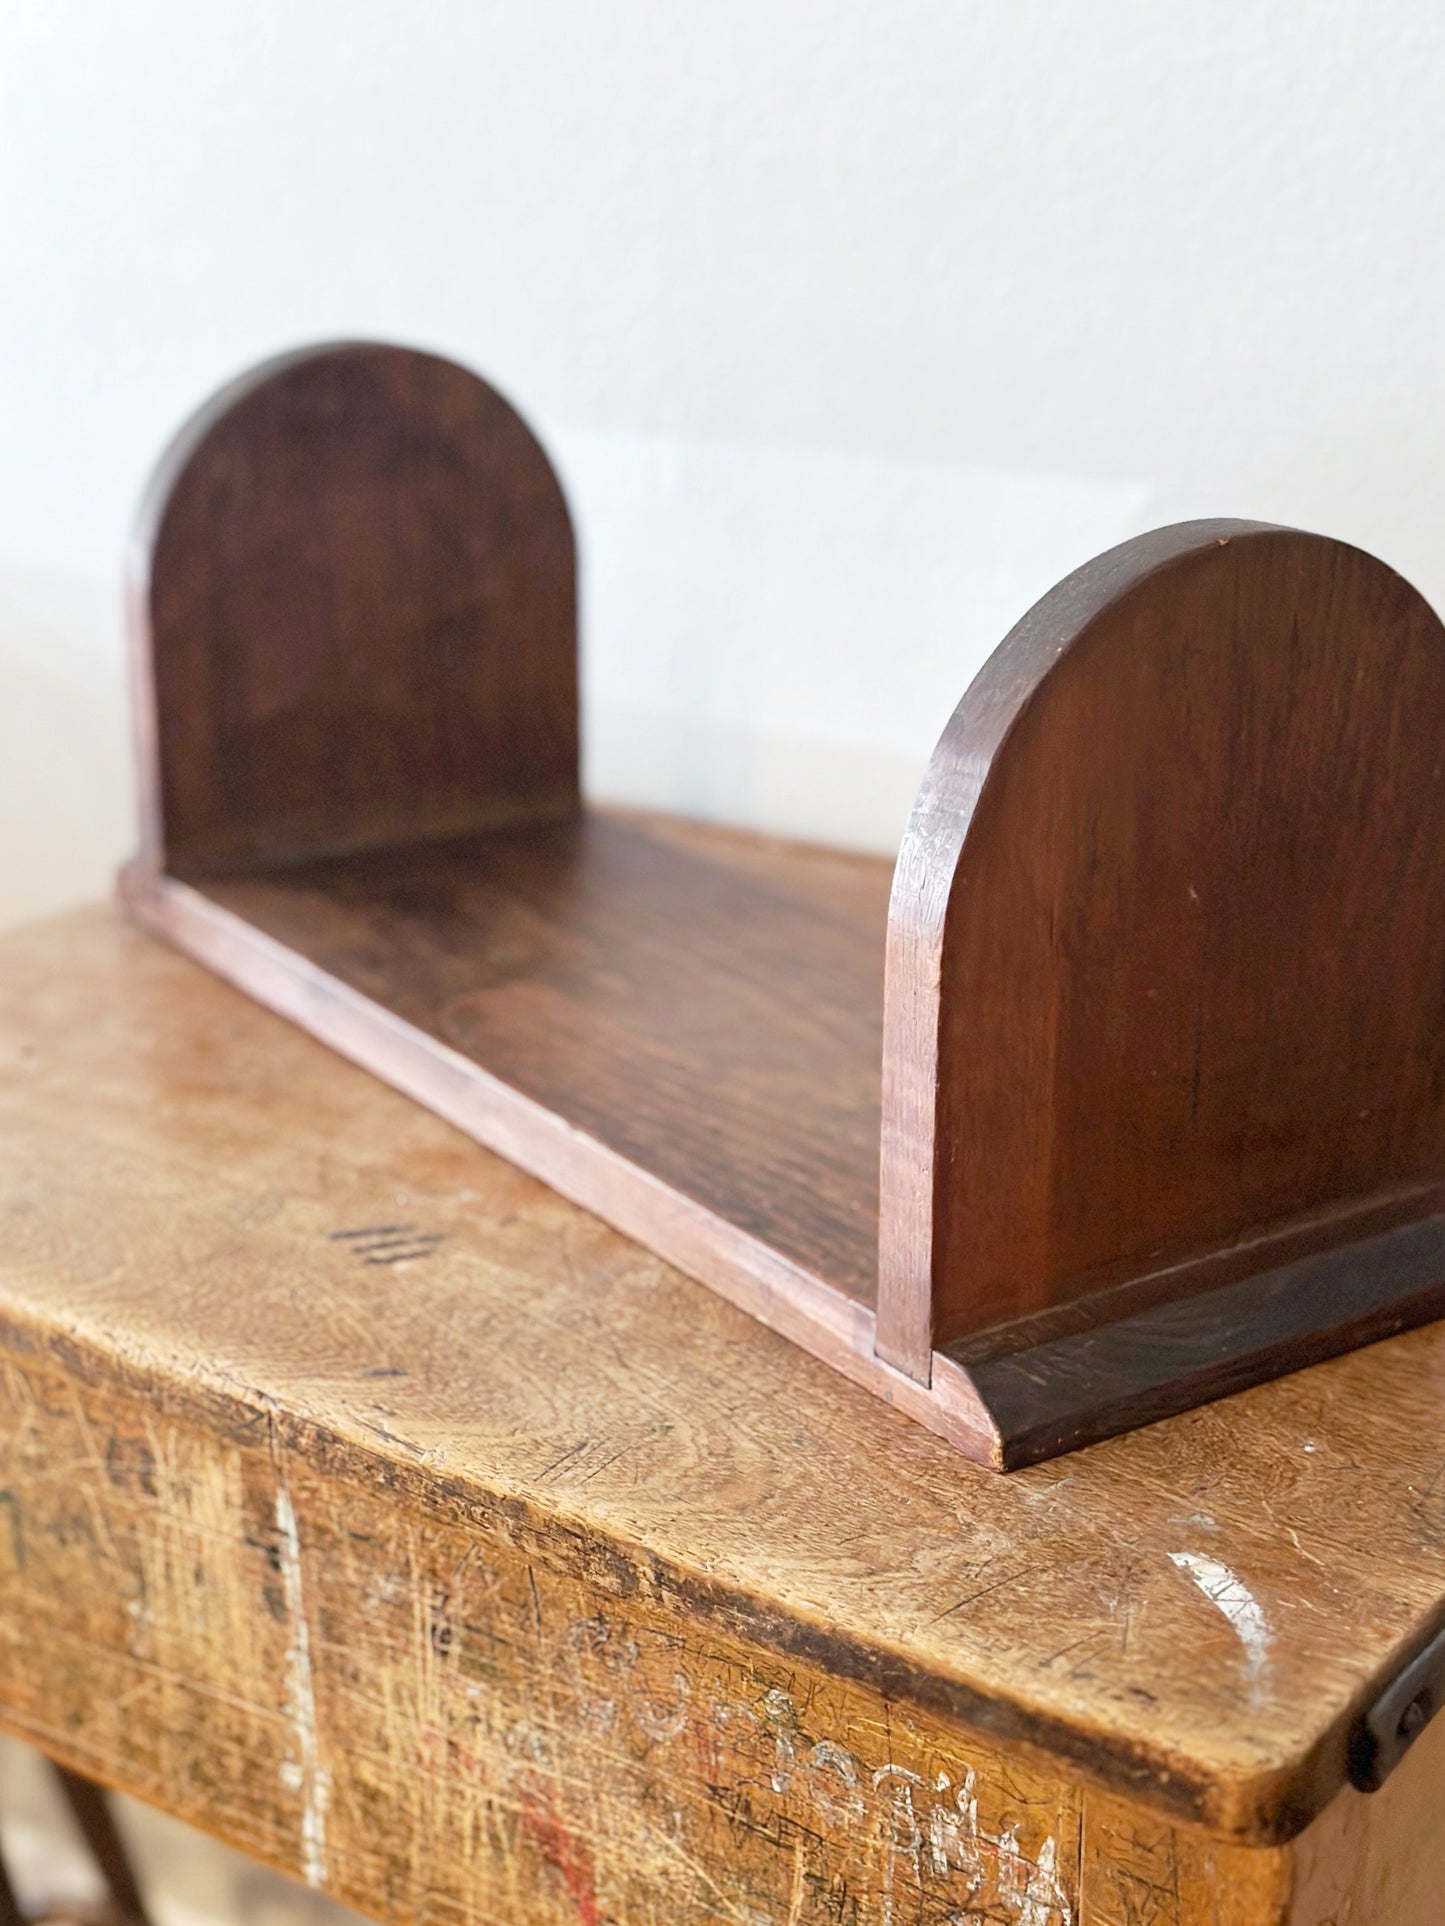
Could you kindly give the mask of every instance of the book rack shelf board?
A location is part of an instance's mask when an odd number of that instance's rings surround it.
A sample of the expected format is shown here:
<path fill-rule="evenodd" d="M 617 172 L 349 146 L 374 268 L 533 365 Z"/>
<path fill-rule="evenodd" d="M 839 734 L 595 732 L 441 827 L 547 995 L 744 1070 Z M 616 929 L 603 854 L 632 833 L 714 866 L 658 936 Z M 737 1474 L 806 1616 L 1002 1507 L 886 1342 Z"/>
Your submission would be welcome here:
<path fill-rule="evenodd" d="M 1286 529 L 1223 520 L 1156 530 L 1080 568 L 1023 618 L 967 690 L 928 767 L 896 864 L 581 802 L 579 785 L 574 542 L 563 494 L 535 437 L 493 389 L 450 362 L 395 347 L 344 343 L 271 362 L 215 398 L 163 458 L 142 518 L 131 593 L 144 826 L 122 893 L 137 918 L 271 1006 L 618 1226 L 985 1462 L 1009 1469 L 1441 1314 L 1445 1303 L 1445 631 L 1426 602 L 1386 566 L 1348 545 Z"/>

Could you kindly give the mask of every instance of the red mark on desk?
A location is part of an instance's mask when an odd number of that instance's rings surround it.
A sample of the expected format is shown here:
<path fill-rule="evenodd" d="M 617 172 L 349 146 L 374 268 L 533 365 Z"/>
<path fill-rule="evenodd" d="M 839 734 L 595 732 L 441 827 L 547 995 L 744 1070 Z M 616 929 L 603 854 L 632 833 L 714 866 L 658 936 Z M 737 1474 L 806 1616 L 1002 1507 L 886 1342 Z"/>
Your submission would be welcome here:
<path fill-rule="evenodd" d="M 545 1794 L 524 1790 L 521 1795 L 520 1814 L 524 1829 L 560 1876 L 576 1910 L 579 1926 L 603 1926 L 603 1916 L 597 1901 L 592 1857 L 588 1847 L 559 1818 L 551 1801 Z"/>

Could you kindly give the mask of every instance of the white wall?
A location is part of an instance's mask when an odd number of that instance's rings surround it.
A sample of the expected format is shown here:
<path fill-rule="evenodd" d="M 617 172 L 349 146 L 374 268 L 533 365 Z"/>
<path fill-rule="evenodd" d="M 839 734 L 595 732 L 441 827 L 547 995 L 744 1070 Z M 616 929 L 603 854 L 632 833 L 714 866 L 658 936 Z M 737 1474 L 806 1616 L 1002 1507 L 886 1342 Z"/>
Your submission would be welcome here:
<path fill-rule="evenodd" d="M 178 419 L 228 374 L 281 346 L 343 332 L 413 340 L 468 360 L 512 394 L 560 457 L 585 543 L 589 778 L 595 791 L 888 847 L 935 734 L 983 653 L 1058 573 L 1139 527 L 1212 511 L 1295 521 L 1374 547 L 1445 603 L 1445 11 L 1425 0 L 935 0 L 86 0 L 0 2 L 0 920 L 99 891 L 130 838 L 116 579 L 130 511 L 152 456 Z"/>

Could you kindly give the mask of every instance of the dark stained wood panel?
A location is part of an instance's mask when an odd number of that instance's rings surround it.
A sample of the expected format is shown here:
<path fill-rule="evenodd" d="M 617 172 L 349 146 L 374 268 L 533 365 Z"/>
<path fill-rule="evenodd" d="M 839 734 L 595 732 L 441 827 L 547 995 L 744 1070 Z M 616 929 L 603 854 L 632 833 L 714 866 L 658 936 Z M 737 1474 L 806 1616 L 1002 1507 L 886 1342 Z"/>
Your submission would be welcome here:
<path fill-rule="evenodd" d="M 203 884 L 207 897 L 707 1208 L 849 1296 L 871 1303 L 875 1292 L 883 950 L 890 865 L 765 838 L 592 811 L 575 819 L 289 867 L 266 876 Z"/>
<path fill-rule="evenodd" d="M 887 1353 L 925 1377 L 932 1348 L 1146 1275 L 1213 1253 L 1332 1211 L 1349 1242 L 1348 1212 L 1445 1177 L 1445 631 L 1425 599 L 1382 561 L 1342 543 L 1297 531 L 1223 520 L 1155 531 L 1089 562 L 1031 609 L 982 670 L 940 741 L 901 855 L 890 920 L 888 1052 L 883 1227 Z"/>
<path fill-rule="evenodd" d="M 133 616 L 147 640 L 137 665 L 143 739 L 147 845 L 177 874 L 196 876 L 296 855 L 475 829 L 496 820 L 576 808 L 578 781 L 575 549 L 566 503 L 547 457 L 515 410 L 476 375 L 436 356 L 359 342 L 303 351 L 260 367 L 215 397 L 179 435 L 155 474 L 134 548 Z"/>

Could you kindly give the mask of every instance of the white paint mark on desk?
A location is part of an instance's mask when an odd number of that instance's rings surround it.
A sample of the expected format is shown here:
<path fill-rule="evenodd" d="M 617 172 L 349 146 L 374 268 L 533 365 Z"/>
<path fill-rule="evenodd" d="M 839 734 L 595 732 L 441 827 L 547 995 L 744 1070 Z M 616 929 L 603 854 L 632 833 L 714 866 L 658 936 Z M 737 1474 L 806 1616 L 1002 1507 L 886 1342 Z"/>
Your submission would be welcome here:
<path fill-rule="evenodd" d="M 312 1664 L 302 1586 L 299 1537 L 295 1512 L 285 1480 L 278 1467 L 278 1485 L 275 1506 L 281 1574 L 293 1639 L 287 1653 L 288 1707 L 298 1757 L 282 1766 L 282 1783 L 302 1793 L 301 1872 L 309 1885 L 320 1888 L 325 1882 L 325 1820 L 329 1789 L 329 1777 L 319 1763 Z"/>
<path fill-rule="evenodd" d="M 960 1881 L 964 1910 L 949 1916 L 950 1926 L 982 1918 L 1006 1920 L 1013 1926 L 1074 1926 L 1074 1914 L 1058 1869 L 1056 1841 L 1047 1834 L 1032 1857 L 1020 1846 L 1018 1821 L 1006 1824 L 995 1834 L 980 1825 L 975 1772 L 971 1767 L 954 1793 L 952 1809 L 944 1799 L 932 1804 L 927 1816 L 928 1841 L 934 1873 Z M 949 1789 L 948 1775 L 939 1773 L 933 1791 L 945 1794 Z"/>
<path fill-rule="evenodd" d="M 1222 1562 L 1202 1553 L 1187 1551 L 1169 1553 L 1172 1562 L 1189 1577 L 1231 1625 L 1244 1648 L 1252 1669 L 1257 1670 L 1264 1664 L 1272 1632 L 1264 1611 L 1247 1586 Z"/>

